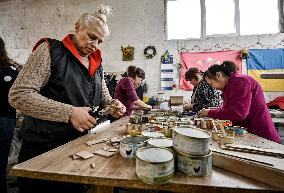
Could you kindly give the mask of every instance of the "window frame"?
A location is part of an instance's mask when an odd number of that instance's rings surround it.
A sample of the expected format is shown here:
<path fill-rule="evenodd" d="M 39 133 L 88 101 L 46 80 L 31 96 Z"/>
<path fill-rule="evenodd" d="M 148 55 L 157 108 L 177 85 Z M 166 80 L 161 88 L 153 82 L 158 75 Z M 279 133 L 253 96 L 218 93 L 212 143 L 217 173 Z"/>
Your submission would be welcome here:
<path fill-rule="evenodd" d="M 195 38 L 177 39 L 169 39 L 171 40 L 197 40 L 209 38 L 220 37 L 231 37 L 242 36 L 246 36 L 265 35 L 263 34 L 243 35 L 240 34 L 240 15 L 239 4 L 239 0 L 233 0 L 235 5 L 235 14 L 234 21 L 236 32 L 237 33 L 219 34 L 206 35 L 206 11 L 205 0 L 200 0 L 201 16 L 201 29 L 200 38 Z M 279 19 L 278 23 L 279 27 L 279 32 L 277 33 L 268 33 L 267 35 L 275 34 L 284 33 L 284 4 L 283 0 L 278 0 L 278 7 Z M 166 35 L 165 33 L 166 40 L 170 40 L 168 39 L 168 34 L 167 15 L 167 2 L 170 1 L 176 1 L 174 0 L 164 0 L 165 4 L 165 19 L 166 17 L 165 25 L 165 29 Z"/>

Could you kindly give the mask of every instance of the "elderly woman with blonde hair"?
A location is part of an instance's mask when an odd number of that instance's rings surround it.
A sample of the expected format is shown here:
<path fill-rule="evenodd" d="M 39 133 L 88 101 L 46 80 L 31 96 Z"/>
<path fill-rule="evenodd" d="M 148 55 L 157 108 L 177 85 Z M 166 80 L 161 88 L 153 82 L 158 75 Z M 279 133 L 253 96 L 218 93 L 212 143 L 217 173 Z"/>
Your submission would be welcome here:
<path fill-rule="evenodd" d="M 26 115 L 22 126 L 23 140 L 19 156 L 19 163 L 57 147 L 83 135 L 96 124 L 96 118 L 89 115 L 90 106 L 103 106 L 111 104 L 120 107 L 110 113 L 115 117 L 120 117 L 127 111 L 120 101 L 114 100 L 110 96 L 103 77 L 103 71 L 101 61 L 101 52 L 98 48 L 105 40 L 109 34 L 107 22 L 107 16 L 111 8 L 102 5 L 94 14 L 84 13 L 75 24 L 75 29 L 76 33 L 67 35 L 62 41 L 48 38 L 44 38 L 38 41 L 31 54 L 11 89 L 9 98 L 11 105 Z M 84 186 L 80 184 L 75 184 L 34 180 L 25 178 L 20 178 L 20 192 L 50 192 L 80 192 L 84 191 Z"/>

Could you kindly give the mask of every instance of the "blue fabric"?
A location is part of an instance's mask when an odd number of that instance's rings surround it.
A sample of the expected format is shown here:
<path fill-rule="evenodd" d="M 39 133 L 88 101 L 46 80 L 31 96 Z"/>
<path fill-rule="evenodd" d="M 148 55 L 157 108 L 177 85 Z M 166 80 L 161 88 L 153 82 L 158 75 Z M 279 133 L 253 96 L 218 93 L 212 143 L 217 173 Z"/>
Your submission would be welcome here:
<path fill-rule="evenodd" d="M 161 78 L 161 81 L 174 81 L 173 78 Z"/>
<path fill-rule="evenodd" d="M 173 90 L 173 88 L 171 87 L 161 87 L 161 90 Z"/>
<path fill-rule="evenodd" d="M 8 118 L 4 117 L 0 117 L 0 192 L 2 193 L 6 193 L 7 191 L 6 171 L 11 143 L 13 137 L 13 133 L 15 128 L 15 119 Z"/>
<path fill-rule="evenodd" d="M 284 49 L 280 48 L 278 49 L 250 49 L 249 52 L 247 60 L 247 66 L 248 70 L 265 70 L 280 69 L 284 69 Z"/>

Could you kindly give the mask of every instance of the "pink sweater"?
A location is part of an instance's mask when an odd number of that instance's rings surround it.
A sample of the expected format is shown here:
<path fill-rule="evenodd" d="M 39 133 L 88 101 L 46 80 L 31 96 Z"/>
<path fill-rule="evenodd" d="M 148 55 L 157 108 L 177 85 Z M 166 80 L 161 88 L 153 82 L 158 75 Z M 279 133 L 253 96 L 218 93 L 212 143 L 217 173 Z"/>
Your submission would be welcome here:
<path fill-rule="evenodd" d="M 255 134 L 259 136 L 270 140 L 279 143 L 280 141 L 280 137 L 277 132 L 275 128 L 273 123 L 265 101 L 262 89 L 258 82 L 251 77 L 246 75 L 236 73 L 231 75 L 228 82 L 223 91 L 222 98 L 223 96 L 223 104 L 220 108 L 208 111 L 208 116 L 215 119 L 229 120 L 233 121 L 233 125 L 236 125 L 246 127 L 248 132 Z"/>
<path fill-rule="evenodd" d="M 134 107 L 134 101 L 138 100 L 139 98 L 136 93 L 134 85 L 128 77 L 125 77 L 121 79 L 116 86 L 114 96 L 114 98 L 119 100 L 126 108 L 126 113 L 123 115 L 125 116 L 130 116 Z"/>

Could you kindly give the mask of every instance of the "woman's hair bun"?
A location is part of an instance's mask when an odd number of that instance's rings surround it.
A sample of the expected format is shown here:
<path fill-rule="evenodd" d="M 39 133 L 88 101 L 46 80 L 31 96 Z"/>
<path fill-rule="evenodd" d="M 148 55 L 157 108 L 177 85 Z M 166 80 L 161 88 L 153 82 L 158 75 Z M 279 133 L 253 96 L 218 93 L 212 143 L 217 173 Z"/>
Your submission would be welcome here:
<path fill-rule="evenodd" d="M 110 6 L 106 5 L 100 5 L 96 11 L 95 10 L 95 14 L 99 19 L 105 23 L 107 22 L 107 16 L 110 14 L 111 10 Z"/>

